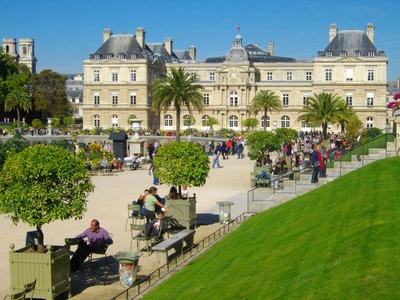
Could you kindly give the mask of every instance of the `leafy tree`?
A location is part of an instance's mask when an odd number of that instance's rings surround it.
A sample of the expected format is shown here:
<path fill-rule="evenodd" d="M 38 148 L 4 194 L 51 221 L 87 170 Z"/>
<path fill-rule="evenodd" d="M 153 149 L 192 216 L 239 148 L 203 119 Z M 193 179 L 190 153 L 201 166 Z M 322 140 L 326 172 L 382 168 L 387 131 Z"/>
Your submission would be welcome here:
<path fill-rule="evenodd" d="M 8 139 L 4 144 L 0 144 L 0 168 L 1 170 L 3 166 L 8 157 L 20 152 L 27 147 L 27 142 L 25 138 L 23 138 L 21 134 L 15 134 L 12 138 Z"/>
<path fill-rule="evenodd" d="M 81 219 L 86 209 L 87 195 L 95 189 L 87 173 L 85 163 L 75 158 L 71 152 L 54 145 L 39 145 L 29 147 L 7 159 L 0 174 L 0 213 L 6 214 L 15 226 L 21 221 L 37 228 L 38 234 L 38 252 L 44 252 L 42 226 L 56 220 Z"/>
<path fill-rule="evenodd" d="M 54 127 L 59 127 L 60 125 L 60 119 L 56 118 L 52 118 L 51 121 L 51 126 Z"/>
<path fill-rule="evenodd" d="M 279 144 L 286 143 L 298 139 L 298 133 L 296 130 L 289 128 L 277 128 L 276 131 L 277 138 L 279 142 Z"/>
<path fill-rule="evenodd" d="M 207 154 L 201 146 L 190 142 L 172 142 L 158 148 L 157 154 L 154 158 L 155 173 L 160 180 L 160 181 L 170 185 L 179 185 L 179 195 L 181 191 L 181 185 L 196 186 L 203 186 L 206 182 L 210 169 L 210 162 Z"/>
<path fill-rule="evenodd" d="M 72 108 L 70 103 L 65 95 L 65 85 L 66 77 L 59 74 L 50 70 L 44 70 L 39 74 L 34 74 L 33 81 L 33 94 L 35 109 L 41 112 L 44 117 L 55 118 L 62 118 L 67 115 L 72 115 Z"/>
<path fill-rule="evenodd" d="M 72 124 L 73 122 L 73 118 L 71 116 L 67 116 L 63 118 L 63 124 L 67 125 L 68 126 Z"/>
<path fill-rule="evenodd" d="M 268 110 L 271 114 L 272 110 L 274 110 L 278 111 L 282 110 L 282 104 L 280 99 L 274 92 L 267 90 L 260 90 L 252 100 L 250 104 L 250 112 L 255 114 L 256 116 L 259 111 L 263 111 L 264 120 L 265 120 L 263 128 L 265 132 L 266 130 L 266 126 L 267 114 Z"/>
<path fill-rule="evenodd" d="M 9 92 L 8 90 L 8 86 L 6 85 L 7 79 L 10 75 L 18 74 L 20 70 L 20 68 L 14 57 L 11 56 L 6 53 L 5 54 L 3 50 L 0 46 L 0 102 L 3 103 L 5 99 Z"/>
<path fill-rule="evenodd" d="M 32 128 L 33 126 L 36 130 L 37 129 L 39 128 L 43 125 L 41 120 L 39 119 L 33 119 L 32 122 Z"/>
<path fill-rule="evenodd" d="M 192 116 L 192 110 L 196 110 L 200 113 L 203 109 L 203 104 L 204 102 L 203 95 L 199 92 L 204 89 L 203 86 L 193 83 L 192 75 L 187 72 L 184 68 L 180 67 L 179 69 L 171 68 L 171 72 L 165 75 L 160 79 L 155 79 L 152 93 L 154 98 L 153 101 L 153 108 L 158 114 L 161 110 L 165 112 L 172 107 L 176 112 L 176 140 L 180 142 L 180 121 L 182 108 L 185 107 L 188 109 L 190 115 Z"/>
<path fill-rule="evenodd" d="M 375 127 L 372 127 L 367 130 L 366 136 L 367 138 L 371 138 L 371 139 L 376 137 L 382 134 L 383 130 Z"/>
<path fill-rule="evenodd" d="M 254 118 L 248 118 L 243 122 L 243 126 L 245 126 L 245 127 L 253 129 L 257 127 L 259 123 L 258 119 Z"/>
<path fill-rule="evenodd" d="M 298 117 L 298 121 L 316 122 L 320 124 L 322 128 L 323 135 L 325 140 L 327 139 L 327 128 L 329 124 L 339 123 L 339 121 L 343 119 L 343 115 L 345 114 L 347 109 L 344 100 L 340 96 L 324 93 L 314 94 L 314 97 L 310 97 L 308 100 L 308 106 L 303 107 L 299 112 L 300 116 Z"/>
<path fill-rule="evenodd" d="M 362 121 L 357 117 L 349 120 L 350 121 L 346 123 L 346 133 L 345 135 L 346 139 L 349 143 L 353 143 L 357 141 L 357 140 L 360 135 L 363 136 L 364 134 L 364 130 Z"/>
<path fill-rule="evenodd" d="M 247 141 L 248 151 L 248 155 L 251 160 L 260 160 L 264 166 L 266 156 L 270 153 L 276 151 L 280 148 L 280 142 L 277 136 L 274 132 L 266 131 L 259 131 L 250 135 Z"/>

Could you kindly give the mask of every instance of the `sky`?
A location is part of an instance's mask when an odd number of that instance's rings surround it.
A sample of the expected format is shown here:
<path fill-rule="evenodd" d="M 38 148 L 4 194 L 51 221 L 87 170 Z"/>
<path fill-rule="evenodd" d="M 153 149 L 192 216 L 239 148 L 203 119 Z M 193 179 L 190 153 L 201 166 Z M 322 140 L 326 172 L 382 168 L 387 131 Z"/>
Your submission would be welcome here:
<path fill-rule="evenodd" d="M 37 73 L 47 68 L 62 74 L 83 73 L 83 60 L 100 48 L 103 42 L 103 30 L 110 27 L 114 34 L 125 33 L 135 34 L 135 30 L 141 26 L 146 32 L 146 42 L 163 42 L 167 38 L 172 38 L 174 50 L 189 50 L 190 45 L 197 47 L 197 59 L 226 55 L 237 33 L 236 26 L 240 24 L 239 32 L 245 45 L 252 43 L 268 49 L 268 42 L 272 40 L 275 44 L 275 55 L 296 58 L 314 58 L 318 51 L 325 49 L 329 42 L 329 26 L 334 22 L 338 27 L 339 31 L 349 29 L 365 30 L 366 24 L 371 23 L 375 25 L 375 47 L 384 51 L 389 60 L 387 79 L 395 79 L 400 77 L 400 23 L 398 19 L 400 12 L 400 0 L 394 0 L 346 0 L 327 1 L 323 0 L 288 0 L 284 1 L 256 0 L 247 1 L 241 0 L 155 0 L 151 1 L 121 0 L 2 0 L 0 4 L 0 38 L 32 38 L 35 42 L 35 55 L 37 59 Z"/>

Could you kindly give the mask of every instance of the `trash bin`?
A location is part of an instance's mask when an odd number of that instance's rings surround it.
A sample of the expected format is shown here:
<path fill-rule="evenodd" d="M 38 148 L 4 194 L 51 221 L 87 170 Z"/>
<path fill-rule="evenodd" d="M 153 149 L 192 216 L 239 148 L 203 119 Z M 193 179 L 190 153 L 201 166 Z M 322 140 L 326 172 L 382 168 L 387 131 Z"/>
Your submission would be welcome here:
<path fill-rule="evenodd" d="M 133 252 L 118 252 L 118 253 L 114 255 L 115 259 L 118 261 L 119 265 L 119 270 L 120 282 L 123 286 L 127 288 L 131 286 L 136 280 L 137 270 L 139 258 L 140 258 L 141 254 Z"/>
<path fill-rule="evenodd" d="M 227 224 L 230 222 L 231 214 L 231 206 L 235 203 L 231 202 L 226 201 L 222 202 L 217 202 L 217 203 L 219 206 L 219 222 L 222 224 Z"/>

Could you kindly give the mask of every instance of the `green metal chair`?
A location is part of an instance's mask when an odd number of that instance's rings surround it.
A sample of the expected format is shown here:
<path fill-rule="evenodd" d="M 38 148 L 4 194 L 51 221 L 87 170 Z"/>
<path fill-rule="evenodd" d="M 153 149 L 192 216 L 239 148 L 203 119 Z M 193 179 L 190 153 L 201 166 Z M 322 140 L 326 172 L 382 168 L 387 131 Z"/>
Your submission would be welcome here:
<path fill-rule="evenodd" d="M 36 284 L 36 278 L 33 282 L 25 284 L 25 287 L 24 287 L 26 295 L 29 295 L 27 294 L 31 293 L 30 298 L 31 300 L 35 298 L 33 297 Z"/>
<path fill-rule="evenodd" d="M 6 300 L 8 298 L 12 300 L 25 300 L 25 296 L 26 294 L 24 289 L 22 292 L 17 293 L 9 295 L 6 295 L 4 298 L 4 300 Z"/>
<path fill-rule="evenodd" d="M 128 218 L 127 216 L 125 230 L 126 231 L 128 227 L 128 222 L 131 218 L 132 222 L 130 223 L 141 223 L 145 220 L 145 216 L 140 213 L 141 206 L 138 204 L 128 204 Z M 135 211 L 138 214 L 134 214 Z"/>

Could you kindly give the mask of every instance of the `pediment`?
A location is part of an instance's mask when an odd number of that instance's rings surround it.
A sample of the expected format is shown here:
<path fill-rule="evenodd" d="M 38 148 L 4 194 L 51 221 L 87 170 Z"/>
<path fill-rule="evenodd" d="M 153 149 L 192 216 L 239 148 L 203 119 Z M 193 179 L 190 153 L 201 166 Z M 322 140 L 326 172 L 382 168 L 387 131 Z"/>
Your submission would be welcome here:
<path fill-rule="evenodd" d="M 344 57 L 338 60 L 338 62 L 361 62 L 362 60 L 362 59 L 354 57 L 355 56 L 347 56 L 345 57 Z"/>
<path fill-rule="evenodd" d="M 104 61 L 105 64 L 122 64 L 126 63 L 125 60 L 122 60 L 115 57 L 112 58 Z"/>

